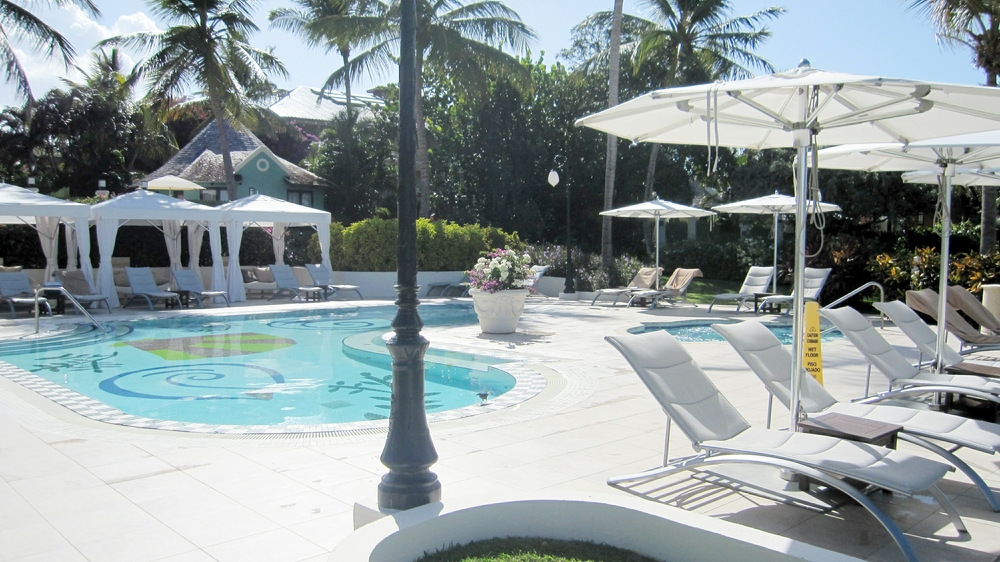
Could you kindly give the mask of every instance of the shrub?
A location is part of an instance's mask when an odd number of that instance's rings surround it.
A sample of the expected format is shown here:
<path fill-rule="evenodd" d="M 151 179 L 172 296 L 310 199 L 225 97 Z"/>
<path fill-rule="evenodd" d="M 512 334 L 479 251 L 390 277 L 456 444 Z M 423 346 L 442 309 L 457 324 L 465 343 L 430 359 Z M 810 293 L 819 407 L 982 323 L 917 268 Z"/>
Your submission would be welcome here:
<path fill-rule="evenodd" d="M 465 271 L 471 269 L 478 259 L 494 248 L 507 247 L 522 252 L 525 246 L 516 233 L 507 233 L 497 228 L 477 225 L 463 225 L 441 220 L 417 219 L 417 240 L 418 268 L 422 271 Z M 330 229 L 330 255 L 333 269 L 344 271 L 396 271 L 396 243 L 398 226 L 396 219 L 369 218 L 345 227 L 339 223 L 332 223 Z M 314 263 L 320 261 L 319 237 L 313 234 L 308 245 L 308 259 Z"/>

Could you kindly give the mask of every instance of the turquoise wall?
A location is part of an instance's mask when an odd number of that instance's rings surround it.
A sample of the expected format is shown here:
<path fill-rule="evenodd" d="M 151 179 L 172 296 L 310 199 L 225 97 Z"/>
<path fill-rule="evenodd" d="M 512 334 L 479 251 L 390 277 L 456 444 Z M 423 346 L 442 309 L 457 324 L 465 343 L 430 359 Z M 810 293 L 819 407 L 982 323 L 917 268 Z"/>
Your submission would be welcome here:
<path fill-rule="evenodd" d="M 236 188 L 237 198 L 242 198 L 250 195 L 250 188 L 255 188 L 257 193 L 282 200 L 288 200 L 288 190 L 301 191 L 312 191 L 313 195 L 312 207 L 318 209 L 324 209 L 323 189 L 315 187 L 301 187 L 288 184 L 285 180 L 286 173 L 274 159 L 267 152 L 261 152 L 255 156 L 236 172 L 243 180 L 237 182 Z M 225 190 L 225 183 L 213 183 L 197 182 L 203 187 Z M 200 194 L 196 191 L 185 192 L 186 198 L 196 202 L 200 202 Z"/>

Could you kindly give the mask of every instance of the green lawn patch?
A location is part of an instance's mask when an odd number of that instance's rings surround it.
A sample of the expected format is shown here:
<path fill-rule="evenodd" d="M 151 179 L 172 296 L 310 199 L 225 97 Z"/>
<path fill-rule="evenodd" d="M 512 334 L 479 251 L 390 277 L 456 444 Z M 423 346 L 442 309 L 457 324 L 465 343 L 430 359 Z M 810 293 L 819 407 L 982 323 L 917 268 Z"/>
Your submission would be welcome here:
<path fill-rule="evenodd" d="M 633 552 L 602 544 L 597 544 L 587 541 L 570 541 L 534 538 L 500 538 L 474 542 L 464 545 L 451 547 L 422 557 L 416 562 L 657 562 L 656 560 Z"/>
<path fill-rule="evenodd" d="M 688 288 L 687 297 L 690 302 L 697 304 L 710 304 L 715 294 L 730 293 L 736 293 L 740 288 L 742 283 L 737 281 L 731 281 L 696 278 L 691 283 Z"/>

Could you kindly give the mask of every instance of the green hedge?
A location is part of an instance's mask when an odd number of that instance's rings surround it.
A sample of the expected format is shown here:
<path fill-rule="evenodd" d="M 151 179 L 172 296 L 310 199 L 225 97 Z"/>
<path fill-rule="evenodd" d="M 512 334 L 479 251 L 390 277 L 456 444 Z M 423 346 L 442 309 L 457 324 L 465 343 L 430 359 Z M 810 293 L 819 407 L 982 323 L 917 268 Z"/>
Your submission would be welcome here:
<path fill-rule="evenodd" d="M 442 220 L 417 219 L 417 238 L 418 268 L 422 271 L 462 271 L 470 269 L 482 254 L 498 247 L 508 247 L 521 250 L 525 247 L 516 233 L 507 233 L 497 228 L 477 225 L 461 225 Z M 339 223 L 332 223 L 330 227 L 330 258 L 333 269 L 341 271 L 396 271 L 396 253 L 397 223 L 396 219 L 369 218 L 345 227 Z M 319 262 L 321 257 L 318 236 L 314 234 L 309 242 L 308 256 L 311 262 Z"/>

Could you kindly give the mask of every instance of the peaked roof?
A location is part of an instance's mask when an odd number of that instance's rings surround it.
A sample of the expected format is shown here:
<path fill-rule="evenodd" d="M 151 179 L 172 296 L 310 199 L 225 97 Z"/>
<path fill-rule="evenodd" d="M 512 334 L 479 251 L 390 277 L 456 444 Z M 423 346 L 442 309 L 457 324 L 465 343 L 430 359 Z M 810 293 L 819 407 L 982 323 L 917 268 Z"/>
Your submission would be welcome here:
<path fill-rule="evenodd" d="M 213 221 L 221 220 L 221 213 L 218 209 L 193 202 L 140 189 L 91 206 L 89 215 L 93 219 L 119 219 L 124 224 L 130 220 L 137 224 L 146 224 L 150 221 L 174 220 Z"/>
<path fill-rule="evenodd" d="M 0 183 L 0 223 L 26 224 L 35 224 L 35 216 L 76 217 L 88 217 L 90 213 L 90 206 L 84 204 L 67 201 L 42 194 L 21 187 L 8 184 Z"/>
<path fill-rule="evenodd" d="M 269 226 L 276 222 L 310 225 L 328 225 L 332 219 L 329 212 L 307 207 L 261 194 L 256 194 L 229 202 L 216 208 L 221 211 L 224 220 L 238 220 L 242 222 L 253 222 L 263 226 Z"/>
<path fill-rule="evenodd" d="M 200 132 L 176 154 L 158 169 L 141 180 L 148 181 L 168 175 L 174 175 L 190 181 L 202 183 L 225 183 L 225 178 L 218 132 L 215 121 L 211 120 L 203 126 Z M 304 185 L 327 185 L 326 181 L 313 173 L 273 154 L 257 137 L 244 127 L 233 127 L 228 121 L 224 122 L 234 169 L 238 169 L 243 161 L 259 151 L 264 152 L 289 172 L 286 181 L 291 184 Z"/>

